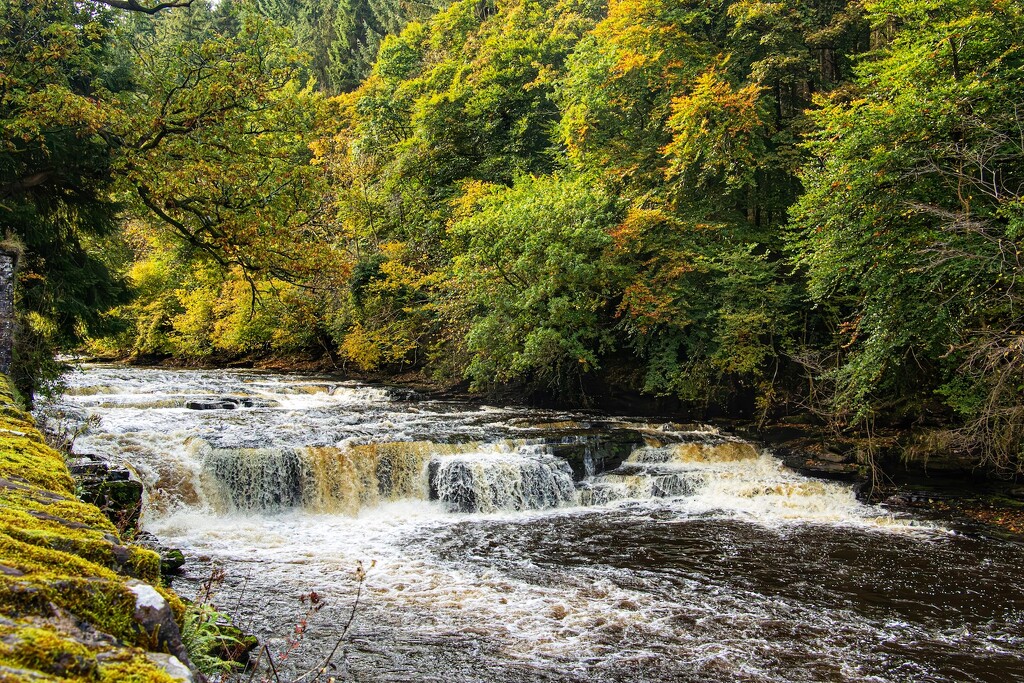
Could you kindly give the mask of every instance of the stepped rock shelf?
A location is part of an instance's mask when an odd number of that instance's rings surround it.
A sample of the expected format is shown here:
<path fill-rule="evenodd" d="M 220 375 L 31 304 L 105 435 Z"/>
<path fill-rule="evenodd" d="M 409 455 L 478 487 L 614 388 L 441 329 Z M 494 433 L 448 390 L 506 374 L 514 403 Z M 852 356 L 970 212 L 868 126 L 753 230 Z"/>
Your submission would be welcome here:
<path fill-rule="evenodd" d="M 0 376 L 0 679 L 1 683 L 60 681 L 167 683 L 196 680 L 180 638 L 179 625 L 185 607 L 179 598 L 160 584 L 160 557 L 151 550 L 125 543 L 110 520 L 95 506 L 76 498 L 75 484 L 60 453 L 46 445 L 32 418 L 16 405 L 7 377 Z"/>

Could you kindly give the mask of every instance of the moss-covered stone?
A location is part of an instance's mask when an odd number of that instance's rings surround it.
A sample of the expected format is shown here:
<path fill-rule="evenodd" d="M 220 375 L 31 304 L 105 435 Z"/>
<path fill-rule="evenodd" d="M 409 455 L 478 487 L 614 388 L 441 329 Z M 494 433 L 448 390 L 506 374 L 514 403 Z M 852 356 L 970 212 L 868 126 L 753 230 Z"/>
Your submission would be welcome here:
<path fill-rule="evenodd" d="M 86 681 L 98 683 L 135 681 L 139 683 L 175 683 L 175 679 L 166 674 L 161 668 L 150 661 L 142 651 L 126 648 L 111 640 L 89 638 L 84 634 L 64 631 L 58 626 L 21 621 L 0 624 L 0 682 L 40 681 Z"/>
<path fill-rule="evenodd" d="M 168 683 L 175 680 L 146 658 L 141 646 L 152 645 L 153 638 L 135 621 L 136 596 L 126 583 L 132 578 L 155 585 L 180 623 L 185 607 L 177 596 L 160 586 L 160 556 L 151 550 L 122 543 L 114 524 L 93 504 L 76 499 L 74 483 L 62 455 L 48 446 L 29 415 L 17 408 L 7 378 L 0 376 L 0 681 L 134 681 L 150 683 Z"/>

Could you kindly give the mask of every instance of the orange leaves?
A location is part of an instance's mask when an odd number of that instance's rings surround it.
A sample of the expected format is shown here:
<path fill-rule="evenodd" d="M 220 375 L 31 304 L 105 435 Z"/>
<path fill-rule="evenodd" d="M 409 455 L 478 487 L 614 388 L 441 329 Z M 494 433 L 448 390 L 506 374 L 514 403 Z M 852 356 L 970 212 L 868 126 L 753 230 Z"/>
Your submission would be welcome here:
<path fill-rule="evenodd" d="M 594 34 L 618 57 L 610 75 L 616 78 L 622 77 L 634 72 L 649 70 L 667 77 L 670 72 L 689 62 L 683 55 L 690 55 L 693 50 L 693 40 L 684 26 L 677 21 L 671 4 L 660 0 L 614 0 L 610 3 L 608 17 L 594 29 Z"/>
<path fill-rule="evenodd" d="M 764 155 L 763 132 L 760 97 L 763 88 L 753 83 L 737 89 L 715 70 L 711 69 L 698 78 L 691 92 L 672 98 L 672 114 L 667 123 L 673 134 L 672 141 L 661 150 L 670 161 L 665 175 L 669 180 L 682 176 L 695 176 L 699 185 L 713 180 L 723 180 L 727 186 L 736 186 L 745 181 Z"/>
<path fill-rule="evenodd" d="M 652 229 L 666 222 L 668 218 L 662 210 L 658 209 L 632 208 L 627 213 L 623 221 L 610 232 L 616 251 L 628 252 L 642 248 L 643 241 Z"/>

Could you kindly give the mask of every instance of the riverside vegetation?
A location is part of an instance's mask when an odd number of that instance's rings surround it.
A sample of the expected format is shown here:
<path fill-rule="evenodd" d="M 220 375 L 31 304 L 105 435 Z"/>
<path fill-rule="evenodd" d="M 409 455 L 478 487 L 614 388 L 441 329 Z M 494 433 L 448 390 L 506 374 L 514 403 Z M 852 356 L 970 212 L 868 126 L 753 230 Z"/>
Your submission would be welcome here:
<path fill-rule="evenodd" d="M 51 373 L 53 351 L 88 346 L 96 353 L 197 363 L 308 358 L 363 371 L 410 373 L 487 392 L 505 388 L 536 400 L 584 403 L 617 394 L 662 397 L 679 413 L 770 421 L 803 414 L 837 434 L 868 437 L 868 460 L 886 433 L 927 430 L 906 453 L 955 452 L 967 462 L 1012 475 L 1024 468 L 1024 322 L 1021 311 L 1024 145 L 1024 19 L 1020 3 L 997 0 L 701 0 L 462 0 L 414 4 L 383 0 L 172 0 L 157 5 L 131 1 L 3 0 L 0 10 L 0 217 L 9 241 L 22 250 L 17 381 L 28 393 Z"/>

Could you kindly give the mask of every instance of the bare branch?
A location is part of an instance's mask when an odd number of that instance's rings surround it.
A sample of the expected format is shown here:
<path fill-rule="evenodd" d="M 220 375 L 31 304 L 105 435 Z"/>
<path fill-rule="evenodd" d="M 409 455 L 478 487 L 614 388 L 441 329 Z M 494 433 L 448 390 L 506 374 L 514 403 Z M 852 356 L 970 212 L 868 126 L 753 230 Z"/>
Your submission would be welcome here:
<path fill-rule="evenodd" d="M 161 2 L 152 6 L 148 6 L 141 4 L 136 0 L 92 0 L 95 2 L 117 9 L 154 15 L 165 9 L 191 6 L 193 0 L 171 0 L 167 2 Z"/>

